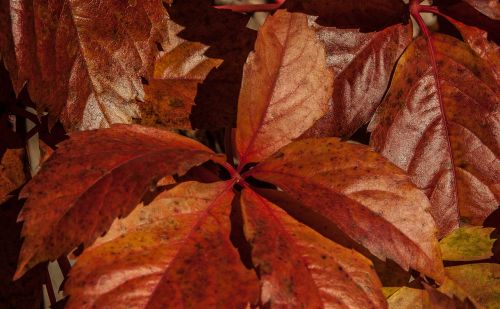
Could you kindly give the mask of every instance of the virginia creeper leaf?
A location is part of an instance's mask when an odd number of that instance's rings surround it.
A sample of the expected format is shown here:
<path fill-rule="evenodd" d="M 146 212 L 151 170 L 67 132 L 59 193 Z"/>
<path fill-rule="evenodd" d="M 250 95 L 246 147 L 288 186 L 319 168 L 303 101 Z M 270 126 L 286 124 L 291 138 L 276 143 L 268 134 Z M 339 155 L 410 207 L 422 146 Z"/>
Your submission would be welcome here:
<path fill-rule="evenodd" d="M 26 176 L 24 170 L 24 165 L 23 161 L 24 155 L 24 151 L 21 149 L 7 149 L 1 158 L 0 163 L 0 203 L 4 201 L 9 193 L 14 190 L 21 186 L 26 180 Z"/>
<path fill-rule="evenodd" d="M 412 28 L 411 23 L 393 25 L 379 31 L 369 32 L 362 32 L 358 29 L 347 29 L 321 26 L 314 22 L 314 27 L 321 42 L 325 45 L 328 65 L 334 72 L 334 81 L 332 101 L 326 114 L 310 129 L 303 135 L 308 137 L 333 136 L 350 136 L 359 128 L 370 120 L 376 108 L 382 99 L 389 84 L 394 65 L 404 50 L 410 43 L 412 39 Z"/>
<path fill-rule="evenodd" d="M 256 36 L 256 31 L 248 28 L 249 15 L 236 13 L 229 10 L 220 10 L 213 7 L 214 0 L 191 0 L 187 1 L 176 1 L 167 7 L 170 18 L 184 28 L 177 36 L 191 42 L 198 42 L 209 47 L 204 54 L 210 58 L 223 60 L 222 64 L 210 72 L 198 87 L 194 105 L 191 111 L 190 119 L 193 128 L 211 130 L 236 126 L 236 113 L 238 97 L 241 84 L 243 67 L 249 53 L 253 48 Z"/>
<path fill-rule="evenodd" d="M 248 302 L 255 302 L 258 292 L 258 281 L 254 272 L 245 268 L 241 262 L 238 253 L 229 240 L 230 228 L 229 216 L 233 195 L 231 181 L 208 184 L 189 182 L 183 183 L 171 190 L 161 193 L 149 206 L 139 206 L 126 218 L 115 221 L 107 235 L 83 253 L 72 270 L 65 290 L 70 296 L 67 308 L 91 308 L 95 307 L 132 308 L 212 308 L 220 307 L 243 308 Z"/>
<path fill-rule="evenodd" d="M 113 123 L 129 122 L 139 114 L 136 99 L 141 100 L 145 97 L 140 77 L 149 77 L 157 50 L 155 42 L 162 42 L 164 33 L 168 30 L 166 26 L 168 16 L 160 0 L 128 1 L 102 1 L 76 0 L 32 1 L 23 0 L 19 1 L 2 1 L 0 12 L 2 23 L 2 32 L 0 39 L 0 53 L 11 75 L 17 94 L 27 81 L 30 95 L 40 111 L 49 110 L 52 124 L 60 117 L 67 129 L 88 129 L 108 126 Z"/>
<path fill-rule="evenodd" d="M 427 212 L 429 201 L 423 193 L 412 185 L 405 173 L 365 146 L 345 143 L 335 138 L 317 138 L 294 142 L 286 146 L 250 171 L 250 175 L 262 180 L 273 183 L 286 192 L 320 215 L 328 219 L 354 240 L 362 244 L 380 259 L 390 258 L 406 270 L 410 267 L 438 280 L 443 280 L 443 271 L 438 244 L 435 235 L 436 230 L 432 218 Z"/>
<path fill-rule="evenodd" d="M 44 164 L 42 169 L 25 187 L 20 195 L 28 199 L 18 219 L 24 221 L 22 235 L 25 239 L 21 253 L 19 265 L 16 277 L 20 276 L 28 269 L 42 261 L 53 260 L 61 255 L 66 254 L 81 243 L 90 244 L 110 226 L 114 218 L 126 215 L 136 206 L 149 187 L 154 185 L 162 176 L 185 173 L 190 167 L 200 164 L 216 156 L 211 150 L 193 140 L 165 131 L 133 125 L 115 125 L 110 128 L 72 134 L 70 139 L 60 144 L 58 149 Z"/>
<path fill-rule="evenodd" d="M 256 193 L 248 189 L 244 189 L 241 198 L 245 231 L 246 236 L 252 247 L 252 259 L 259 272 L 261 281 L 261 303 L 277 307 L 318 308 L 336 307 L 355 308 L 371 307 L 380 308 L 387 306 L 381 290 L 381 285 L 370 261 L 355 251 L 347 249 L 325 238 L 318 233 L 295 220 L 282 210 Z"/>
<path fill-rule="evenodd" d="M 498 1 L 499 0 L 463 0 L 475 8 L 480 12 L 485 15 L 491 18 L 496 20 L 500 20 L 500 5 Z"/>
<path fill-rule="evenodd" d="M 145 94 L 145 103 L 138 103 L 141 109 L 141 115 L 139 122 L 146 125 L 159 125 L 165 128 L 180 128 L 191 129 L 189 117 L 197 93 L 198 84 L 203 82 L 212 69 L 216 68 L 222 63 L 221 59 L 208 58 L 204 54 L 209 47 L 199 42 L 192 42 L 179 38 L 176 34 L 183 29 L 171 21 L 167 40 L 162 44 L 163 49 L 155 63 L 153 78 L 144 86 Z"/>
<path fill-rule="evenodd" d="M 494 229 L 495 228 L 486 228 L 471 226 L 467 227 L 462 227 L 454 231 L 441 240 L 440 244 L 443 260 L 452 261 L 471 261 L 487 259 L 493 256 L 493 245 L 496 239 L 490 237 Z"/>
<path fill-rule="evenodd" d="M 465 304 L 460 302 L 459 300 L 453 297 L 449 297 L 434 288 L 424 284 L 423 288 L 402 287 L 388 298 L 389 308 L 392 309 L 425 309 L 429 308 L 438 309 L 448 309 L 471 308 L 473 307 L 470 303 Z"/>
<path fill-rule="evenodd" d="M 477 264 L 470 264 L 446 267 L 446 279 L 444 283 L 438 290 L 450 296 L 455 296 L 462 300 L 468 299 L 473 303 L 476 308 L 498 308 L 500 305 L 500 264 L 479 263 Z"/>
<path fill-rule="evenodd" d="M 299 13 L 290 13 L 280 10 L 273 15 L 269 17 L 259 31 L 254 52 L 250 54 L 244 69 L 242 86 L 239 99 L 236 135 L 236 146 L 242 167 L 245 163 L 260 161 L 294 139 L 298 137 L 326 112 L 332 89 L 332 76 L 326 66 L 326 57 L 323 47 L 316 37 L 313 29 L 309 28 L 306 15 Z"/>
<path fill-rule="evenodd" d="M 437 72 L 433 70 L 425 39 L 421 37 L 412 43 L 399 62 L 389 91 L 368 129 L 372 130 L 371 143 L 377 151 L 408 173 L 415 184 L 426 192 L 432 204 L 431 213 L 436 222 L 442 237 L 459 225 L 459 213 L 463 219 L 474 224 L 481 224 L 486 217 L 497 208 L 500 200 L 500 165 L 498 157 L 500 153 L 499 133 L 499 108 L 498 85 L 487 64 L 474 54 L 464 43 L 446 35 L 436 34 L 432 36 L 432 45 L 438 68 Z"/>

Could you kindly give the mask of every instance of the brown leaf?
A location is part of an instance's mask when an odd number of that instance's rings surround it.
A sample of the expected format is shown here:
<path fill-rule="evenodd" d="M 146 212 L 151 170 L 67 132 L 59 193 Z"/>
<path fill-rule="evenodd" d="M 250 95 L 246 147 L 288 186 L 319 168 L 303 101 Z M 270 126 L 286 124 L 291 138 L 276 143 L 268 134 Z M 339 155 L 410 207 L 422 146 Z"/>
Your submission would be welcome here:
<path fill-rule="evenodd" d="M 326 66 L 325 52 L 321 44 L 317 39 L 313 29 L 309 28 L 306 15 L 279 10 L 273 16 L 269 17 L 260 29 L 256 43 L 255 51 L 250 55 L 244 69 L 243 79 L 238 108 L 238 123 L 236 131 L 236 146 L 239 156 L 241 166 L 250 162 L 258 162 L 299 136 L 326 112 L 332 89 L 332 76 Z"/>
<path fill-rule="evenodd" d="M 189 116 L 197 94 L 198 85 L 203 82 L 211 70 L 219 66 L 223 61 L 219 59 L 208 58 L 204 54 L 209 47 L 199 42 L 190 42 L 180 38 L 176 35 L 183 29 L 178 25 L 170 21 L 168 39 L 162 44 L 164 52 L 161 52 L 155 63 L 153 78 L 144 86 L 145 92 L 145 103 L 138 103 L 141 109 L 141 117 L 138 122 L 145 125 L 154 125 L 166 128 L 178 128 L 191 129 Z"/>
<path fill-rule="evenodd" d="M 500 20 L 500 5 L 498 1 L 499 0 L 464 0 L 483 14 L 491 18 L 496 20 Z"/>
<path fill-rule="evenodd" d="M 326 48 L 328 66 L 333 70 L 335 75 L 332 100 L 328 112 L 305 133 L 304 137 L 340 136 L 349 137 L 358 129 L 369 121 L 384 95 L 389 84 L 394 66 L 402 53 L 412 40 L 412 28 L 411 23 L 393 25 L 379 31 L 363 33 L 358 29 L 345 29 L 333 27 L 323 27 L 314 22 L 314 27 L 320 40 Z"/>
<path fill-rule="evenodd" d="M 500 307 L 500 264 L 478 263 L 480 264 L 469 264 L 457 266 L 446 267 L 446 279 L 444 283 L 438 290 L 443 293 L 451 297 L 455 296 L 463 301 L 468 299 L 473 303 L 476 308 L 496 308 Z"/>
<path fill-rule="evenodd" d="M 238 253 L 229 240 L 230 228 L 229 216 L 233 195 L 232 189 L 233 181 L 208 184 L 187 182 L 161 194 L 148 206 L 139 206 L 127 218 L 115 221 L 108 233 L 80 256 L 70 274 L 70 278 L 64 289 L 70 296 L 67 308 L 91 308 L 95 307 L 132 308 L 242 308 L 249 302 L 255 302 L 258 295 L 258 281 L 254 272 L 246 269 L 241 262 Z"/>
<path fill-rule="evenodd" d="M 356 308 L 382 308 L 387 306 L 381 290 L 381 285 L 370 261 L 355 251 L 347 249 L 325 238 L 313 230 L 293 219 L 281 209 L 249 189 L 244 189 L 241 198 L 245 231 L 246 236 L 252 247 L 252 257 L 255 267 L 258 269 L 261 281 L 261 301 L 264 305 L 268 304 L 273 307 L 317 308 L 335 307 Z"/>
<path fill-rule="evenodd" d="M 7 149 L 1 158 L 0 163 L 0 204 L 6 199 L 8 194 L 12 191 L 20 187 L 26 180 L 26 176 L 24 170 L 24 165 L 23 161 L 24 155 L 24 149 Z"/>
<path fill-rule="evenodd" d="M 137 118 L 139 113 L 136 99 L 142 100 L 145 94 L 140 79 L 150 75 L 157 51 L 156 42 L 163 41 L 168 16 L 160 0 L 129 1 L 100 1 L 79 0 L 23 1 L 3 1 L 0 10 L 0 18 L 3 30 L 0 36 L 0 53 L 13 79 L 14 88 L 18 94 L 27 81 L 30 95 L 40 111 L 49 110 L 52 124 L 60 117 L 66 128 L 70 130 L 106 127 L 113 123 L 130 122 L 132 118 Z"/>
<path fill-rule="evenodd" d="M 473 261 L 487 259 L 494 255 L 493 249 L 493 245 L 496 239 L 490 237 L 494 229 L 495 228 L 485 228 L 473 226 L 462 227 L 454 231 L 441 240 L 440 244 L 443 260 L 452 261 Z"/>
<path fill-rule="evenodd" d="M 365 146 L 346 143 L 334 138 L 323 138 L 319 139 L 308 139 L 291 143 L 250 171 L 249 175 L 274 184 L 320 215 L 328 219 L 349 236 L 369 249 L 371 253 L 383 260 L 390 258 L 406 270 L 410 267 L 434 278 L 439 281 L 443 279 L 443 269 L 433 221 L 427 210 L 430 206 L 426 196 L 412 185 L 405 173 Z"/>
<path fill-rule="evenodd" d="M 498 158 L 500 151 L 498 140 L 498 126 L 499 108 L 498 85 L 487 64 L 474 54 L 464 43 L 446 35 L 436 34 L 431 37 L 439 72 L 433 70 L 425 39 L 420 37 L 409 47 L 402 57 L 397 67 L 389 92 L 377 112 L 369 128 L 372 132 L 371 143 L 376 150 L 409 174 L 414 184 L 427 192 L 432 204 L 431 213 L 436 221 L 441 237 L 459 226 L 459 215 L 468 222 L 480 225 L 487 216 L 497 208 L 500 200 L 500 166 Z"/>
<path fill-rule="evenodd" d="M 462 309 L 474 308 L 474 306 L 469 302 L 462 303 L 457 299 L 453 297 L 449 297 L 434 288 L 424 284 L 424 288 L 419 288 L 403 287 L 397 291 L 388 298 L 389 308 L 392 309 Z"/>
<path fill-rule="evenodd" d="M 25 271 L 42 261 L 53 260 L 61 255 L 66 254 L 81 243 L 88 245 L 105 232 L 115 218 L 125 216 L 137 205 L 141 198 L 162 176 L 185 173 L 190 167 L 200 164 L 216 156 L 210 149 L 190 139 L 165 131 L 133 125 L 115 125 L 110 128 L 73 134 L 70 139 L 60 144 L 58 149 L 44 164 L 42 169 L 23 189 L 21 196 L 28 198 L 19 219 L 24 221 L 22 236 L 25 237 L 16 278 L 20 277 Z"/>

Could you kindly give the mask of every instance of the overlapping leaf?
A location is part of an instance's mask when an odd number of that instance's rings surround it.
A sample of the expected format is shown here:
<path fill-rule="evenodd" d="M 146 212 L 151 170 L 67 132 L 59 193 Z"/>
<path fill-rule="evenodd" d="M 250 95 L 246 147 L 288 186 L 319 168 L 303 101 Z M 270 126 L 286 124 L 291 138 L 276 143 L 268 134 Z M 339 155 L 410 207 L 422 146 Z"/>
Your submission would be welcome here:
<path fill-rule="evenodd" d="M 66 285 L 66 291 L 70 296 L 67 308 L 111 307 L 116 308 L 243 308 L 246 304 L 256 302 L 258 295 L 258 282 L 254 272 L 245 268 L 241 262 L 238 253 L 229 240 L 230 228 L 229 215 L 233 196 L 232 181 L 207 184 L 187 182 L 159 195 L 150 205 L 137 207 L 127 218 L 115 222 L 106 236 L 99 240 L 80 257 L 71 272 L 69 281 Z"/>
<path fill-rule="evenodd" d="M 261 27 L 256 43 L 255 51 L 250 55 L 244 68 L 243 79 L 238 108 L 238 125 L 236 131 L 236 146 L 239 156 L 241 165 L 250 162 L 258 162 L 299 136 L 311 126 L 326 112 L 332 88 L 332 76 L 326 66 L 326 58 L 324 50 L 317 38 L 313 29 L 307 27 L 307 16 L 300 13 L 290 13 L 280 10 L 266 20 L 265 24 Z"/>
<path fill-rule="evenodd" d="M 22 185 L 26 181 L 26 177 L 24 169 L 24 165 L 23 161 L 24 155 L 24 151 L 21 149 L 7 149 L 1 158 L 0 163 L 0 203 L 2 203 L 10 192 L 16 189 Z"/>
<path fill-rule="evenodd" d="M 464 0 L 483 14 L 491 18 L 496 20 L 500 20 L 500 5 L 498 1 L 496 0 Z"/>
<path fill-rule="evenodd" d="M 198 42 L 191 42 L 180 38 L 176 35 L 182 28 L 173 22 L 169 22 L 169 31 L 167 40 L 162 44 L 163 51 L 156 61 L 153 76 L 144 87 L 145 93 L 145 101 L 139 104 L 141 111 L 140 123 L 146 125 L 154 125 L 166 128 L 191 128 L 189 118 L 197 93 L 198 85 L 204 81 L 210 71 L 222 63 L 221 59 L 207 58 L 203 53 L 210 47 Z"/>
<path fill-rule="evenodd" d="M 389 308 L 392 309 L 425 309 L 429 308 L 438 309 L 450 309 L 469 308 L 473 308 L 472 304 L 466 301 L 465 303 L 452 296 L 450 297 L 438 291 L 434 288 L 424 284 L 423 288 L 402 287 L 388 298 Z"/>
<path fill-rule="evenodd" d="M 371 143 L 381 154 L 406 171 L 417 186 L 425 190 L 432 203 L 431 213 L 436 221 L 442 236 L 459 225 L 459 215 L 466 221 L 480 225 L 487 216 L 498 207 L 500 199 L 500 163 L 498 157 L 500 153 L 499 132 L 499 110 L 500 104 L 498 84 L 488 64 L 475 55 L 465 44 L 449 36 L 434 34 L 432 38 L 432 46 L 437 62 L 438 70 L 434 71 L 425 38 L 419 38 L 409 47 L 398 64 L 390 89 L 369 127 L 372 132 Z"/>
<path fill-rule="evenodd" d="M 141 198 L 162 176 L 185 173 L 190 167 L 200 164 L 216 156 L 211 150 L 193 140 L 165 131 L 133 125 L 116 125 L 108 129 L 75 133 L 69 140 L 59 144 L 58 150 L 45 162 L 43 170 L 22 190 L 21 197 L 28 198 L 19 219 L 24 221 L 22 235 L 25 239 L 21 253 L 17 277 L 33 266 L 42 261 L 51 260 L 68 253 L 81 243 L 90 244 L 108 228 L 114 218 L 126 215 L 137 205 Z"/>
<path fill-rule="evenodd" d="M 245 231 L 246 236 L 252 247 L 252 256 L 255 267 L 258 269 L 261 281 L 261 302 L 276 307 L 316 308 L 333 307 L 358 308 L 367 307 L 381 308 L 386 306 L 385 300 L 381 292 L 381 286 L 371 263 L 357 252 L 344 248 L 325 238 L 313 230 L 293 219 L 275 205 L 248 189 L 244 189 L 241 198 Z"/>
<path fill-rule="evenodd" d="M 328 219 L 349 236 L 366 247 L 376 256 L 382 259 L 389 258 L 395 261 L 404 269 L 413 268 L 438 280 L 443 280 L 443 270 L 433 220 L 427 212 L 430 205 L 425 195 L 413 186 L 403 171 L 399 169 L 374 152 L 363 146 L 340 142 L 334 138 L 301 140 L 288 145 L 250 171 L 250 175 L 262 180 L 275 184 L 318 214 Z"/>
<path fill-rule="evenodd" d="M 59 117 L 68 129 L 88 129 L 108 126 L 113 123 L 130 122 L 132 118 L 138 118 L 136 99 L 141 100 L 145 97 L 140 77 L 149 77 L 157 50 L 156 43 L 163 41 L 163 36 L 168 30 L 166 26 L 168 16 L 160 0 L 130 1 L 98 1 L 80 0 L 30 1 L 21 1 L 2 1 L 0 9 L 0 54 L 10 73 L 17 94 L 27 81 L 29 92 L 40 111 L 48 110 L 53 124 Z"/>
<path fill-rule="evenodd" d="M 485 228 L 472 226 L 460 228 L 454 231 L 441 240 L 440 244 L 443 260 L 452 261 L 471 261 L 487 259 L 493 256 L 492 250 L 495 239 L 489 237 L 493 232 L 494 228 Z"/>

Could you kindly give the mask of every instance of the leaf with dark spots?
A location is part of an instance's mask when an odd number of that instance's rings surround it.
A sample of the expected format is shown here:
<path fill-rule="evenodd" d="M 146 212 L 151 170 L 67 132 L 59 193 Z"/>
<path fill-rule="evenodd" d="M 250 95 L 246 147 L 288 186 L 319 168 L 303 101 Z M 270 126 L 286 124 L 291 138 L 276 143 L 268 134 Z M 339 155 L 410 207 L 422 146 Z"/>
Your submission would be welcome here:
<path fill-rule="evenodd" d="M 238 253 L 229 240 L 230 228 L 229 216 L 231 209 L 231 201 L 234 195 L 232 191 L 232 181 L 207 184 L 189 182 L 183 183 L 171 190 L 162 193 L 148 206 L 138 206 L 128 217 L 114 222 L 108 233 L 80 256 L 64 289 L 69 295 L 68 308 L 92 308 L 96 307 L 131 308 L 244 308 L 247 303 L 256 303 L 258 295 L 258 281 L 254 272 L 245 268 L 241 262 Z"/>
<path fill-rule="evenodd" d="M 262 160 L 303 133 L 310 127 L 326 112 L 332 89 L 332 75 L 326 65 L 326 58 L 325 53 L 312 28 L 308 27 L 307 16 L 299 13 L 290 13 L 280 10 L 273 15 L 269 17 L 260 29 L 254 52 L 250 54 L 244 69 L 243 79 L 238 106 L 238 123 L 236 131 L 236 145 L 241 167 L 250 162 L 257 162 Z"/>
<path fill-rule="evenodd" d="M 45 162 L 41 171 L 24 188 L 20 196 L 28 199 L 19 218 L 24 222 L 22 234 L 24 241 L 16 278 L 20 277 L 25 271 L 42 261 L 51 260 L 68 253 L 81 243 L 90 244 L 110 226 L 114 218 L 125 216 L 135 207 L 151 185 L 164 176 L 184 173 L 193 166 L 198 165 L 217 156 L 211 150 L 193 140 L 165 131 L 133 125 L 115 125 L 108 129 L 75 133 L 71 135 L 70 139 L 60 144 L 56 152 Z"/>
<path fill-rule="evenodd" d="M 135 99 L 141 100 L 145 97 L 140 77 L 149 77 L 157 51 L 156 42 L 161 42 L 167 30 L 168 16 L 160 0 L 128 1 L 96 1 L 82 0 L 23 1 L 2 1 L 0 8 L 1 31 L 0 38 L 0 53 L 12 78 L 16 94 L 20 91 L 26 82 L 31 96 L 39 111 L 48 110 L 52 125 L 60 118 L 68 130 L 106 127 L 113 123 L 128 123 L 140 113 Z"/>
<path fill-rule="evenodd" d="M 321 26 L 316 23 L 313 24 L 319 39 L 325 46 L 327 55 L 327 63 L 334 73 L 333 93 L 328 112 L 305 133 L 302 137 L 316 137 L 337 136 L 348 137 L 370 120 L 376 108 L 382 99 L 388 87 L 393 69 L 400 56 L 412 40 L 412 26 L 409 22 L 405 24 L 396 24 L 379 31 L 365 33 L 357 29 L 345 29 Z"/>
<path fill-rule="evenodd" d="M 418 187 L 425 190 L 432 204 L 431 213 L 437 224 L 441 237 L 458 227 L 460 217 L 470 223 L 480 225 L 486 217 L 498 207 L 500 199 L 499 127 L 498 123 L 500 102 L 498 85 L 489 65 L 480 58 L 465 44 L 451 37 L 435 33 L 432 37 L 432 46 L 437 63 L 437 72 L 433 68 L 426 41 L 423 37 L 415 40 L 403 55 L 398 65 L 388 93 L 378 110 L 369 128 L 372 133 L 370 142 L 377 151 L 408 173 L 413 183 Z"/>
<path fill-rule="evenodd" d="M 252 247 L 252 259 L 259 272 L 261 283 L 261 301 L 264 305 L 268 304 L 273 307 L 324 308 L 330 307 L 359 308 L 382 308 L 387 306 L 381 291 L 381 285 L 370 261 L 355 251 L 347 249 L 325 238 L 313 230 L 295 220 L 278 207 L 251 190 L 244 188 L 241 198 L 243 213 L 245 234 Z"/>
<path fill-rule="evenodd" d="M 284 155 L 279 158 L 269 158 L 250 170 L 249 174 L 258 179 L 273 183 L 316 213 L 328 219 L 350 237 L 366 247 L 373 254 L 383 260 L 387 258 L 392 259 L 404 269 L 412 268 L 439 281 L 443 280 L 443 269 L 437 240 L 435 234 L 436 230 L 432 218 L 427 212 L 430 205 L 425 194 L 413 186 L 405 173 L 365 146 L 346 143 L 334 138 L 308 139 L 291 143 L 280 150 Z"/>
<path fill-rule="evenodd" d="M 144 102 L 138 102 L 141 109 L 141 117 L 137 120 L 140 124 L 158 126 L 165 128 L 178 128 L 191 129 L 189 118 L 197 93 L 198 85 L 203 82 L 212 70 L 222 64 L 223 60 L 210 58 L 204 55 L 205 51 L 210 47 L 198 42 L 192 42 L 179 38 L 176 34 L 182 31 L 181 27 L 170 20 L 169 25 L 169 31 L 167 39 L 162 45 L 163 50 L 156 61 L 153 76 L 144 87 L 145 91 L 145 97 Z"/>
<path fill-rule="evenodd" d="M 213 0 L 191 0 L 189 1 L 175 1 L 170 5 L 166 6 L 171 20 L 184 28 L 178 35 L 181 39 L 202 44 L 208 47 L 205 51 L 205 56 L 212 59 L 219 59 L 223 61 L 217 68 L 210 71 L 201 84 L 198 85 L 196 96 L 194 100 L 195 104 L 192 108 L 190 118 L 193 128 L 210 130 L 228 127 L 235 127 L 236 120 L 238 96 L 241 84 L 243 67 L 249 53 L 252 49 L 257 32 L 246 27 L 250 16 L 232 12 L 228 10 L 219 10 L 213 7 Z"/>

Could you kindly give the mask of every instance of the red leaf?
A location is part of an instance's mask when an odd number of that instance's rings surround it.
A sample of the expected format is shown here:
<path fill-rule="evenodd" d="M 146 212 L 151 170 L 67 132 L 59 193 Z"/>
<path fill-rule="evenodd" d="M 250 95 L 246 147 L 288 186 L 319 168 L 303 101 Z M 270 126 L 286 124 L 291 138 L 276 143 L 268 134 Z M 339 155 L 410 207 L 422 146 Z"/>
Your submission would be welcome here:
<path fill-rule="evenodd" d="M 500 175 L 498 132 L 499 101 L 498 92 L 498 85 L 487 64 L 480 59 L 463 43 L 449 36 L 435 34 L 431 38 L 439 71 L 434 72 L 425 38 L 418 38 L 407 50 L 400 60 L 390 89 L 369 128 L 372 132 L 371 143 L 378 151 L 396 165 L 408 172 L 413 182 L 420 188 L 424 189 L 429 197 L 432 205 L 431 212 L 437 223 L 441 237 L 459 225 L 459 211 L 462 218 L 474 224 L 481 224 L 490 213 L 497 208 L 500 200 L 499 174 Z"/>
<path fill-rule="evenodd" d="M 463 0 L 468 3 L 482 13 L 487 16 L 491 18 L 496 20 L 500 20 L 500 5 L 498 1 L 499 0 Z"/>
<path fill-rule="evenodd" d="M 304 137 L 337 136 L 349 137 L 358 129 L 369 121 L 385 93 L 389 83 L 394 66 L 402 53 L 412 40 L 412 28 L 411 24 L 404 25 L 398 24 L 388 27 L 380 31 L 364 33 L 357 29 L 341 29 L 333 27 L 324 27 L 314 24 L 319 39 L 324 43 L 326 48 L 328 65 L 333 69 L 335 77 L 333 90 L 332 102 L 327 113 L 310 129 L 305 133 Z"/>
<path fill-rule="evenodd" d="M 187 182 L 161 194 L 149 206 L 139 206 L 126 218 L 115 222 L 106 236 L 84 252 L 72 270 L 65 289 L 70 296 L 67 308 L 91 308 L 95 307 L 132 308 L 211 308 L 217 307 L 242 308 L 249 302 L 255 302 L 258 294 L 257 277 L 253 271 L 245 269 L 237 252 L 229 240 L 230 228 L 229 216 L 233 195 L 231 182 L 220 182 L 209 184 Z"/>
<path fill-rule="evenodd" d="M 382 308 L 387 306 L 381 291 L 381 285 L 370 261 L 355 251 L 347 249 L 325 238 L 318 233 L 293 219 L 275 205 L 248 189 L 244 189 L 241 198 L 246 236 L 252 247 L 252 258 L 260 276 L 261 282 L 261 303 L 277 307 L 316 308 L 334 307 L 359 308 Z"/>
<path fill-rule="evenodd" d="M 7 198 L 7 195 L 12 191 L 20 187 L 26 181 L 26 177 L 24 169 L 24 165 L 23 161 L 24 155 L 24 151 L 21 149 L 7 149 L 5 153 L 0 158 L 0 203 L 4 202 Z"/>
<path fill-rule="evenodd" d="M 41 171 L 23 189 L 21 196 L 28 198 L 19 219 L 24 221 L 22 236 L 25 237 L 16 278 L 20 277 L 25 271 L 42 261 L 51 260 L 69 252 L 81 243 L 88 245 L 105 232 L 114 219 L 128 214 L 138 203 L 148 188 L 163 176 L 184 173 L 191 167 L 202 163 L 216 156 L 210 149 L 190 139 L 165 131 L 131 125 L 116 125 L 108 129 L 76 133 L 68 140 L 60 144 L 58 150 L 45 162 Z"/>
<path fill-rule="evenodd" d="M 144 97 L 141 78 L 149 76 L 156 52 L 156 42 L 161 42 L 166 31 L 168 16 L 160 0 L 128 1 L 104 1 L 74 0 L 34 1 L 20 0 L 22 1 L 3 1 L 0 10 L 0 20 L 2 20 L 2 33 L 0 37 L 0 53 L 11 75 L 17 94 L 27 81 L 30 95 L 40 111 L 48 110 L 53 124 L 60 116 L 67 129 L 85 129 L 103 127 L 119 122 L 130 122 L 132 118 L 138 118 L 138 108 L 135 101 Z"/>
<path fill-rule="evenodd" d="M 430 205 L 425 195 L 413 186 L 403 171 L 388 162 L 382 157 L 364 146 L 344 143 L 335 138 L 323 138 L 321 139 L 308 139 L 292 143 L 285 147 L 250 171 L 249 175 L 274 184 L 320 215 L 328 219 L 353 239 L 368 248 L 374 255 L 383 260 L 390 258 L 406 270 L 410 267 L 434 278 L 439 281 L 443 279 L 443 269 L 433 221 L 427 210 Z"/>
<path fill-rule="evenodd" d="M 280 10 L 266 20 L 265 24 L 260 28 L 254 52 L 250 55 L 245 66 L 238 108 L 238 125 L 236 131 L 236 145 L 240 159 L 240 166 L 250 162 L 260 161 L 294 139 L 298 137 L 326 112 L 331 91 L 332 77 L 326 66 L 325 54 L 320 42 L 316 39 L 314 31 L 308 27 L 306 14 L 290 13 Z"/>

